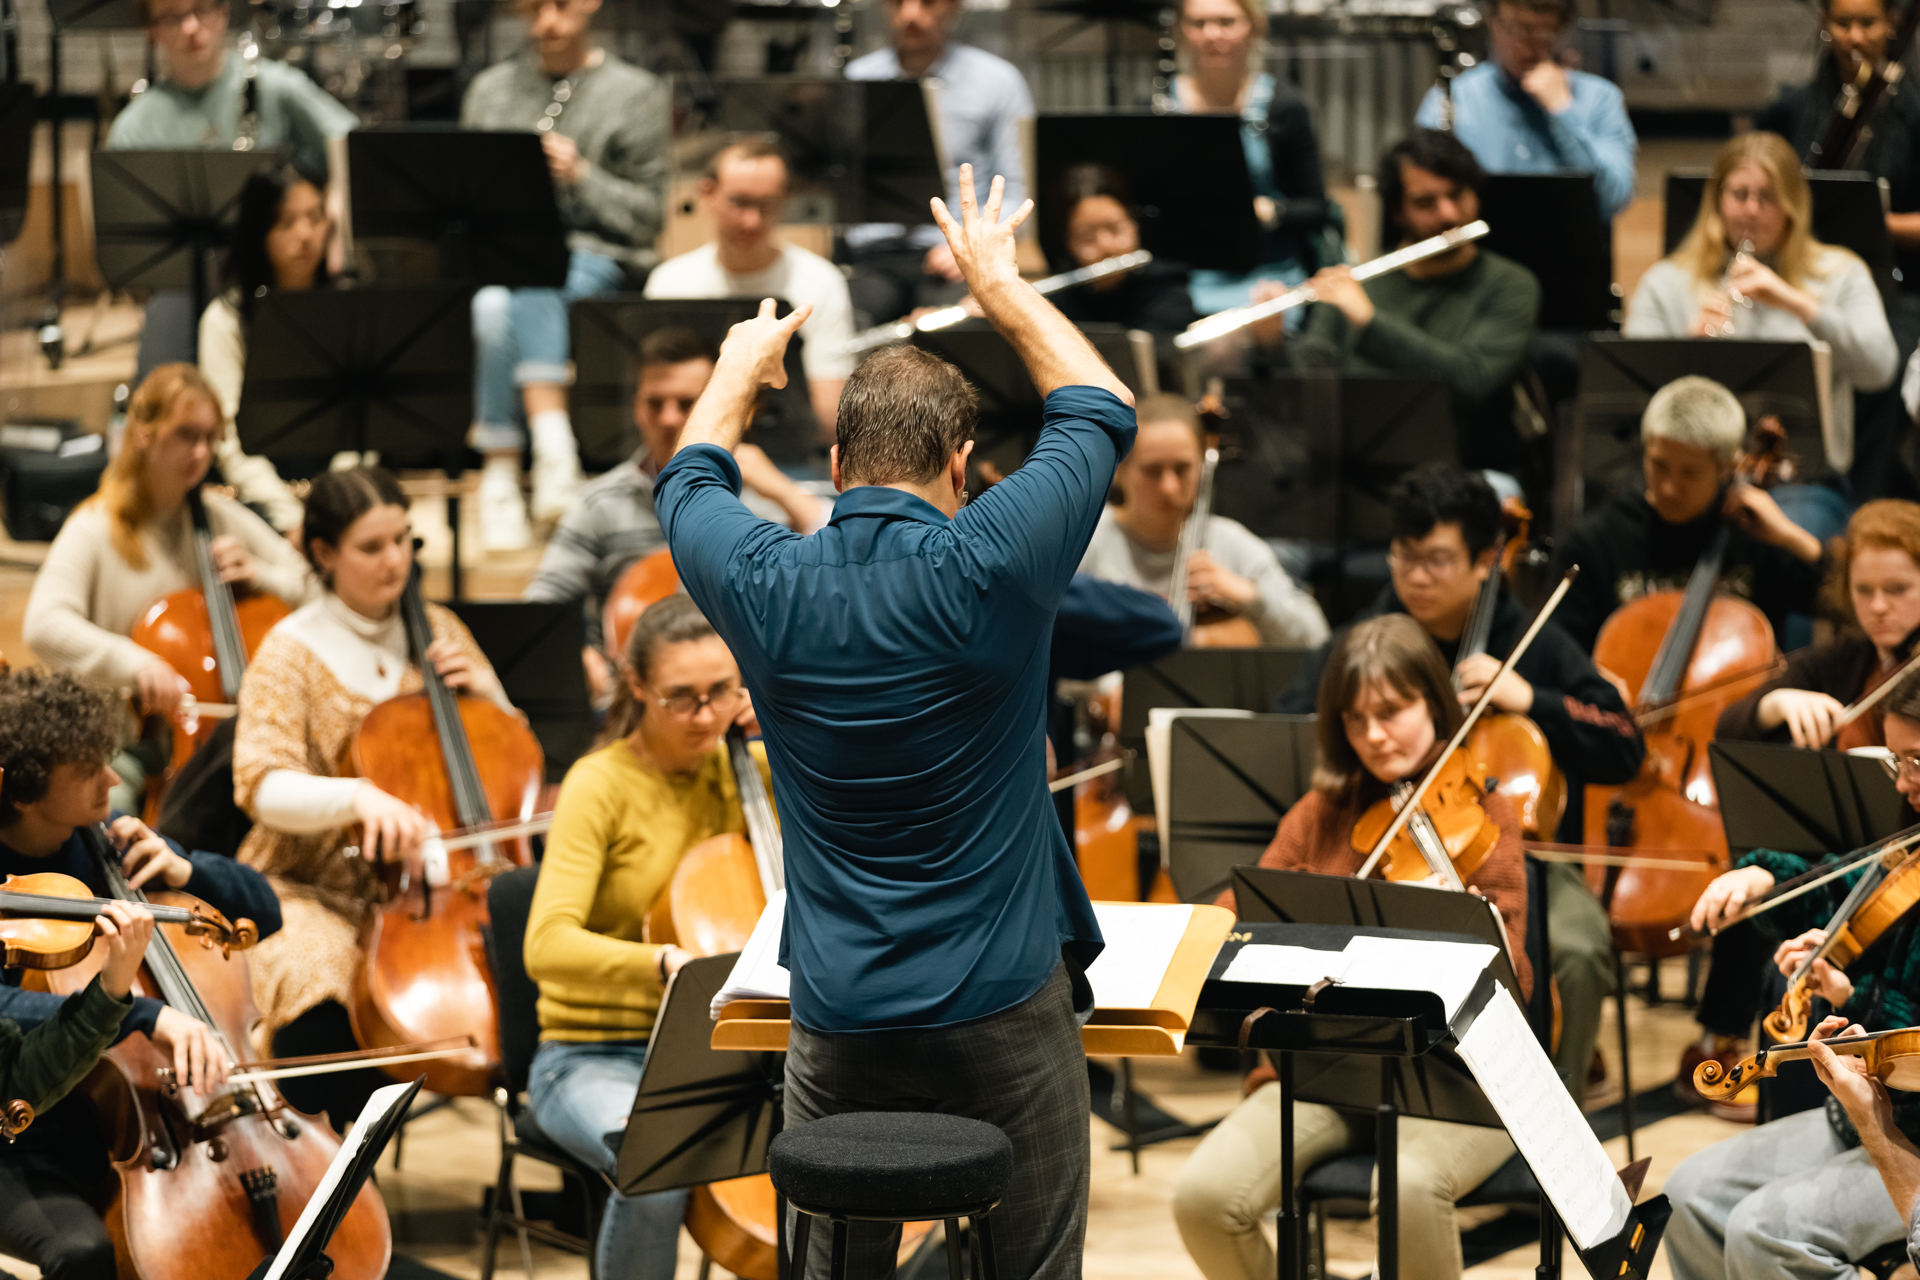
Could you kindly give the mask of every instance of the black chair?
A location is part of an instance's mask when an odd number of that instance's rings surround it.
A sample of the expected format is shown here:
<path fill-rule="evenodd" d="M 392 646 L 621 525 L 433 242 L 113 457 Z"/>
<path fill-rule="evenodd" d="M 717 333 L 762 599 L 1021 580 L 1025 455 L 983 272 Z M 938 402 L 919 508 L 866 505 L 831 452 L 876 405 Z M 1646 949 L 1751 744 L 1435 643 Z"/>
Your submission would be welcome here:
<path fill-rule="evenodd" d="M 1326 1275 L 1325 1226 L 1332 1202 L 1358 1202 L 1364 1207 L 1371 1201 L 1374 1158 L 1368 1154 L 1355 1153 L 1332 1157 L 1313 1166 L 1303 1177 L 1298 1196 L 1299 1204 L 1309 1212 L 1309 1257 L 1313 1275 Z M 1525 1007 L 1528 1021 L 1544 1050 L 1551 1046 L 1552 1000 L 1548 985 L 1552 972 L 1544 863 L 1528 855 L 1525 860 L 1528 897 L 1526 953 L 1534 975 L 1533 992 Z M 1526 1161 L 1517 1153 L 1478 1186 L 1455 1203 L 1460 1208 L 1499 1206 L 1515 1209 L 1538 1208 L 1541 1191 Z"/>
<path fill-rule="evenodd" d="M 515 869 L 495 878 L 488 887 L 489 925 L 482 930 L 492 973 L 504 1086 L 494 1092 L 501 1143 L 501 1161 L 489 1209 L 481 1268 L 481 1280 L 492 1280 L 501 1229 L 510 1226 L 517 1232 L 527 1277 L 534 1275 L 529 1236 L 587 1257 L 590 1278 L 595 1275 L 595 1244 L 611 1186 L 601 1170 L 583 1163 L 542 1134 L 520 1098 L 527 1088 L 532 1060 L 538 1046 L 537 985 L 527 974 L 524 959 L 524 940 L 538 874 L 538 866 Z M 514 1170 L 517 1158 L 534 1159 L 559 1169 L 566 1185 L 579 1187 L 586 1204 L 586 1232 L 584 1238 L 527 1218 Z"/>
<path fill-rule="evenodd" d="M 979 1120 L 928 1112 L 850 1112 L 818 1119 L 777 1135 L 768 1150 L 768 1170 L 775 1188 L 798 1214 L 791 1255 L 794 1271 L 804 1276 L 814 1218 L 825 1218 L 832 1224 L 832 1280 L 847 1276 L 849 1224 L 856 1221 L 896 1224 L 937 1219 L 945 1221 L 950 1280 L 959 1280 L 961 1265 L 956 1251 L 961 1217 L 970 1219 L 974 1280 L 999 1280 L 989 1217 L 1012 1179 L 1012 1145 L 1000 1129 Z"/>

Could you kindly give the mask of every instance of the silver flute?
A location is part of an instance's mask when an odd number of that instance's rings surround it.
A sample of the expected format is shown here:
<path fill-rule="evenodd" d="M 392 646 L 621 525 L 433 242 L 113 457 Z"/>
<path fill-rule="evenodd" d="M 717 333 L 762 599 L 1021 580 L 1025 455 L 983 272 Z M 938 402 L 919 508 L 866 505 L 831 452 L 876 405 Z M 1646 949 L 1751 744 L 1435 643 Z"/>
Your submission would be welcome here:
<path fill-rule="evenodd" d="M 848 354 L 859 354 L 874 348 L 911 338 L 915 333 L 932 331 L 949 327 L 970 317 L 970 312 L 962 305 L 957 304 L 927 313 L 916 320 L 903 319 L 859 332 L 845 344 L 844 351 Z M 1054 275 L 1033 282 L 1032 288 L 1044 296 L 1078 285 L 1135 270 L 1151 262 L 1154 254 L 1143 249 L 1103 260 L 1085 267 Z"/>
<path fill-rule="evenodd" d="M 1184 350 L 1199 346 L 1318 299 L 1318 295 L 1307 285 L 1302 285 L 1281 296 L 1264 302 L 1229 309 L 1197 320 L 1173 339 L 1174 347 Z M 1473 222 L 1376 258 L 1351 270 L 1353 280 L 1362 282 L 1444 253 L 1489 234 L 1489 226 L 1483 219 Z"/>

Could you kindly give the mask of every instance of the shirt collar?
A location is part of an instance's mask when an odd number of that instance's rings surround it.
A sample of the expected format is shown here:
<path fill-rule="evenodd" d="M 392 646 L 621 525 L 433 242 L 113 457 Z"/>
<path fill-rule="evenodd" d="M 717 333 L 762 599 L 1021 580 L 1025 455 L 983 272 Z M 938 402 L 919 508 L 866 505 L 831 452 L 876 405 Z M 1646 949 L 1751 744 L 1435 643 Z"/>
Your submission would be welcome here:
<path fill-rule="evenodd" d="M 842 492 L 835 502 L 829 524 L 838 525 L 843 519 L 867 516 L 909 520 L 936 526 L 951 523 L 942 512 L 924 499 L 899 489 L 878 485 L 863 485 Z"/>

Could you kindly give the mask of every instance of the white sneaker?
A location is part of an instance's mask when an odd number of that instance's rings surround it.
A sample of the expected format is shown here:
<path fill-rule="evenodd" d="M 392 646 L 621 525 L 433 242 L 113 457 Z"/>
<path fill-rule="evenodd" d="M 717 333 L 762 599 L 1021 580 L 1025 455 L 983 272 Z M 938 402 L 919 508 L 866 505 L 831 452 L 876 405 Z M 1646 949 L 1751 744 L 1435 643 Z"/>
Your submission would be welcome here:
<path fill-rule="evenodd" d="M 577 497 L 583 485 L 576 446 L 568 416 L 556 410 L 535 415 L 530 425 L 533 448 L 531 511 L 535 521 L 559 520 Z"/>
<path fill-rule="evenodd" d="M 532 537 L 525 505 L 518 483 L 500 471 L 490 467 L 484 475 L 477 496 L 481 547 L 488 552 L 508 552 L 522 550 L 531 545 Z"/>
<path fill-rule="evenodd" d="M 410 520 L 414 535 L 420 539 L 422 544 L 417 554 L 421 564 L 431 567 L 443 567 L 451 563 L 452 538 L 444 496 L 421 496 L 413 499 L 410 508 Z"/>

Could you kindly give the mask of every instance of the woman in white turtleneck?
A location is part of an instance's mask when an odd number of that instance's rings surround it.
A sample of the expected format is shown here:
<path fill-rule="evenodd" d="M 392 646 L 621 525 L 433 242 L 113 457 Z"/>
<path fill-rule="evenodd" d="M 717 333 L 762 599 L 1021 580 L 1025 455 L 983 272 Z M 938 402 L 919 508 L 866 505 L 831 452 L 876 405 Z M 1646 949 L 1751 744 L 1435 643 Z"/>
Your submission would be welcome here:
<path fill-rule="evenodd" d="M 379 702 L 422 687 L 422 671 L 411 663 L 399 604 L 414 561 L 406 499 L 391 476 L 375 469 L 331 471 L 314 480 L 306 502 L 302 535 L 306 554 L 326 590 L 283 621 L 264 640 L 248 669 L 241 691 L 233 761 L 236 801 L 256 822 L 239 851 L 240 860 L 268 875 L 283 904 L 284 928 L 250 954 L 255 1000 L 263 1015 L 254 1047 L 269 1057 L 297 1056 L 356 1047 L 348 1017 L 361 925 L 381 896 L 371 854 L 410 857 L 432 830 L 418 810 L 349 773 L 352 742 L 364 717 Z M 495 673 L 455 614 L 431 603 L 426 608 L 434 639 L 426 654 L 449 687 L 494 701 L 511 712 Z M 349 1122 L 380 1075 L 370 1071 L 283 1081 L 283 1091 L 302 1111 L 331 1111 L 336 1125 Z M 357 823 L 368 858 L 341 857 Z"/>

